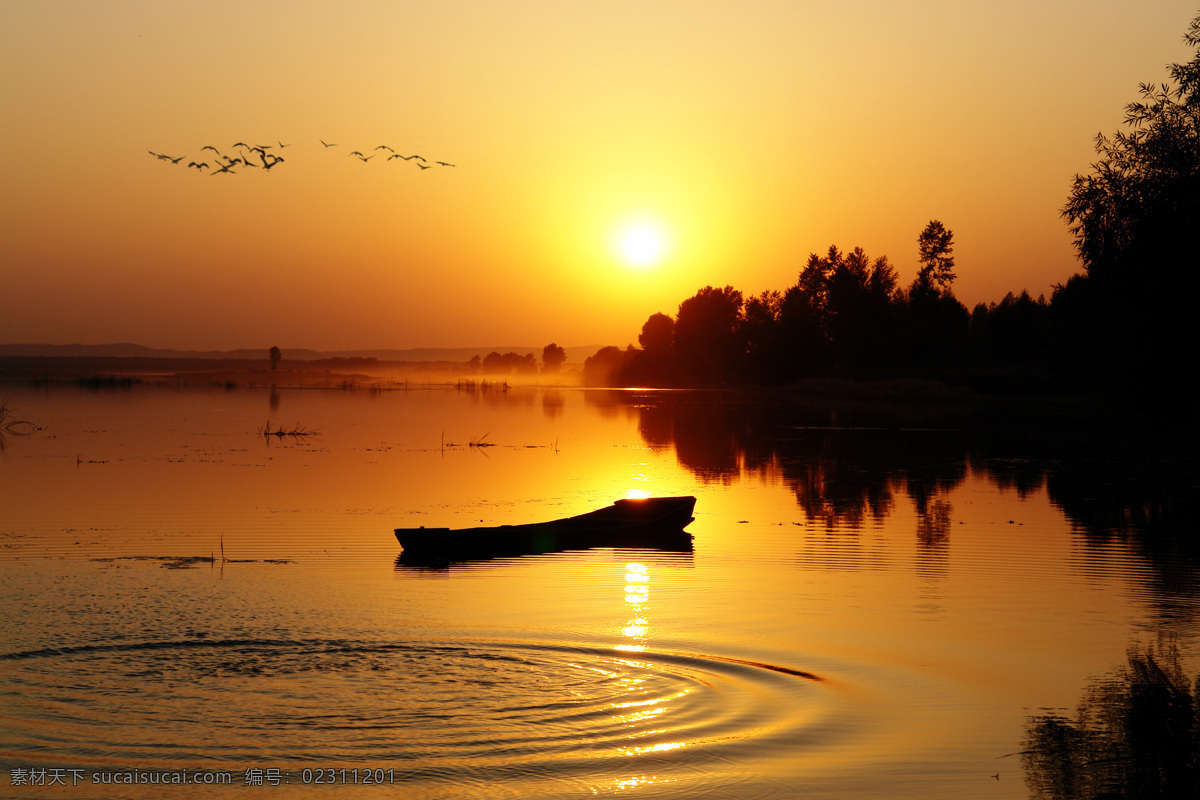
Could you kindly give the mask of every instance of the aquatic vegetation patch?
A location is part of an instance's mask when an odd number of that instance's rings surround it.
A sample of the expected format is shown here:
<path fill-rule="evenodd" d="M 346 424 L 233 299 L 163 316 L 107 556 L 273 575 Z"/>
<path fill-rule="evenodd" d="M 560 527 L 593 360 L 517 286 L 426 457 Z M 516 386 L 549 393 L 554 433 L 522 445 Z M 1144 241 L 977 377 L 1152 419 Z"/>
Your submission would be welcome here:
<path fill-rule="evenodd" d="M 274 429 L 272 429 L 269 419 L 264 427 L 259 430 L 259 435 L 265 438 L 274 437 L 278 438 L 291 437 L 296 438 L 319 435 L 319 431 L 305 428 L 299 424 L 295 425 L 290 428 L 285 428 L 281 425 Z"/>
<path fill-rule="evenodd" d="M 211 565 L 232 563 L 293 564 L 293 561 L 286 559 L 229 559 L 222 556 L 122 556 L 94 558 L 89 559 L 94 562 L 109 563 L 125 561 L 154 562 L 159 562 L 161 567 L 169 569 L 188 569 L 203 565 Z"/>

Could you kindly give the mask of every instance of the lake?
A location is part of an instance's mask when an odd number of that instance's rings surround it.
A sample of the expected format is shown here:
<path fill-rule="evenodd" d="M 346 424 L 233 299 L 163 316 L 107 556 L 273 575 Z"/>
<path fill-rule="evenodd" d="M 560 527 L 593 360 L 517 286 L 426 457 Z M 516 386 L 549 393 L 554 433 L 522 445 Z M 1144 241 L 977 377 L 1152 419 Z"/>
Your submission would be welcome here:
<path fill-rule="evenodd" d="M 1048 431 L 969 432 L 952 413 L 839 406 L 774 395 L 535 388 L 364 390 L 133 387 L 113 391 L 7 386 L 7 406 L 40 429 L 0 438 L 0 783 L 9 797 L 262 797 L 574 798 L 587 796 L 745 798 L 965 798 L 1087 797 L 1127 780 L 1135 760 L 1159 757 L 1119 722 L 1177 712 L 1171 700 L 1199 670 L 1195 462 Z M 530 522 L 582 513 L 627 496 L 695 495 L 690 549 L 600 549 L 448 564 L 406 564 L 392 529 Z M 263 436 L 266 426 L 301 435 Z"/>

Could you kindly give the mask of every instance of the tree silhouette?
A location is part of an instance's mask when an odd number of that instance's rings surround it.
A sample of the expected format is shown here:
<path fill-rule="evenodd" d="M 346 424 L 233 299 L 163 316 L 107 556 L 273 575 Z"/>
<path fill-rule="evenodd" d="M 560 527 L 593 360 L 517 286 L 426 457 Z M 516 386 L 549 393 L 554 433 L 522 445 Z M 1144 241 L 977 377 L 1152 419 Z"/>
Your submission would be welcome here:
<path fill-rule="evenodd" d="M 948 367 L 960 354 L 960 346 L 967 331 L 970 315 L 966 308 L 955 298 L 951 287 L 954 280 L 953 233 L 937 220 L 931 220 L 918 237 L 919 260 L 922 265 L 907 294 L 907 302 L 904 315 L 904 335 L 907 359 L 909 363 L 922 369 Z"/>
<path fill-rule="evenodd" d="M 700 383 L 721 383 L 733 378 L 743 349 L 738 339 L 743 298 L 742 293 L 730 286 L 719 289 L 707 286 L 680 304 L 675 324 L 674 343 L 678 361 L 686 376 Z"/>
<path fill-rule="evenodd" d="M 537 362 L 533 353 L 521 355 L 511 351 L 502 355 L 494 350 L 482 359 L 481 366 L 482 372 L 486 374 L 511 375 L 514 371 L 519 374 L 537 373 Z"/>
<path fill-rule="evenodd" d="M 644 324 L 638 339 L 640 346 L 649 354 L 668 354 L 673 345 L 675 323 L 673 319 L 662 312 L 651 315 Z"/>
<path fill-rule="evenodd" d="M 615 346 L 606 346 L 585 359 L 583 370 L 584 382 L 591 387 L 619 385 L 614 379 L 618 377 L 628 363 L 632 356 L 632 347 L 624 351 Z"/>
<path fill-rule="evenodd" d="M 913 291 L 923 291 L 932 288 L 941 293 L 949 290 L 956 276 L 953 271 L 954 264 L 953 251 L 953 232 L 949 230 L 938 220 L 931 220 L 918 237 L 919 261 L 922 265 L 915 280 Z"/>
<path fill-rule="evenodd" d="M 1188 64 L 1174 64 L 1168 68 L 1176 86 L 1140 83 L 1141 101 L 1127 104 L 1125 122 L 1132 130 L 1109 138 L 1099 133 L 1096 138 L 1096 150 L 1100 157 L 1089 176 L 1076 175 L 1063 215 L 1068 220 L 1076 247 L 1089 275 L 1101 281 L 1154 280 L 1153 272 L 1194 271 L 1194 261 L 1179 263 L 1178 257 L 1195 254 L 1196 233 L 1200 228 L 1200 15 L 1192 21 L 1184 41 L 1198 52 Z"/>
<path fill-rule="evenodd" d="M 1197 52 L 1189 63 L 1169 66 L 1173 84 L 1140 84 L 1141 100 L 1126 105 L 1125 125 L 1130 129 L 1110 137 L 1097 135 L 1095 147 L 1099 158 L 1088 175 L 1076 175 L 1062 215 L 1067 221 L 1087 277 L 1059 288 L 1074 308 L 1062 326 L 1069 330 L 1085 330 L 1084 342 L 1070 336 L 1067 360 L 1092 359 L 1098 373 L 1136 385 L 1139 398 L 1159 404 L 1170 399 L 1188 371 L 1179 369 L 1178 354 L 1197 345 L 1194 306 L 1200 283 L 1196 260 L 1200 213 L 1200 15 L 1193 20 L 1183 40 Z"/>
<path fill-rule="evenodd" d="M 282 357 L 281 349 L 276 346 L 272 346 L 269 350 L 269 357 L 271 369 L 274 372 L 278 363 Z"/>
<path fill-rule="evenodd" d="M 657 313 L 650 316 L 644 324 L 638 338 L 642 350 L 631 352 L 621 371 L 621 382 L 630 385 L 663 386 L 674 384 L 678 370 L 675 363 L 674 338 L 675 321 L 666 314 Z"/>
<path fill-rule="evenodd" d="M 558 373 L 566 359 L 566 354 L 563 348 L 554 343 L 546 345 L 543 349 L 542 358 L 542 371 L 545 373 Z"/>

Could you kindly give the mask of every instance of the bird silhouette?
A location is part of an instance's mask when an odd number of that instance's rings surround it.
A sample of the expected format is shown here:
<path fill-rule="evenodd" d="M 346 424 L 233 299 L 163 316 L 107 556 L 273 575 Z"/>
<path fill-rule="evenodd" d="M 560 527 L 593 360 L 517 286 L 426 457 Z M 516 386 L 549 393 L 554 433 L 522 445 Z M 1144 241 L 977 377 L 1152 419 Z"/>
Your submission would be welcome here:
<path fill-rule="evenodd" d="M 457 166 L 455 164 L 451 164 L 443 161 L 437 161 L 436 164 L 447 167 L 453 167 Z"/>
<path fill-rule="evenodd" d="M 197 162 L 193 161 L 186 165 L 190 168 L 194 167 L 198 169 L 208 168 L 208 162 Z"/>
<path fill-rule="evenodd" d="M 287 144 L 285 144 L 280 141 L 278 141 L 278 145 L 280 149 L 283 149 L 287 147 L 291 146 L 291 143 Z"/>
<path fill-rule="evenodd" d="M 339 146 L 335 143 L 328 143 L 323 140 L 318 140 L 327 148 L 337 146 Z"/>

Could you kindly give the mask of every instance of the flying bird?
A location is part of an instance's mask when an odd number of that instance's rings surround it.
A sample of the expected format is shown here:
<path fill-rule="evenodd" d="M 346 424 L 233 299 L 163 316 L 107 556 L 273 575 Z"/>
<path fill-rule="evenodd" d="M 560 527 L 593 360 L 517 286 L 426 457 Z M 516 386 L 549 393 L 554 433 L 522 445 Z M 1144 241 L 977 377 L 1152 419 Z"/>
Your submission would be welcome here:
<path fill-rule="evenodd" d="M 278 143 L 279 148 L 282 149 L 292 145 L 291 144 L 291 143 L 287 144 L 283 144 L 280 140 Z"/>
<path fill-rule="evenodd" d="M 335 143 L 328 143 L 323 140 L 318 140 L 327 148 L 337 146 L 339 146 Z"/>
<path fill-rule="evenodd" d="M 197 162 L 191 161 L 187 166 L 190 168 L 194 167 L 198 169 L 207 168 L 209 166 L 207 162 Z"/>
<path fill-rule="evenodd" d="M 394 153 L 395 151 L 390 147 L 386 145 L 381 145 L 374 148 L 375 150 L 386 149 Z"/>
<path fill-rule="evenodd" d="M 436 164 L 447 167 L 454 167 L 457 165 L 452 164 L 442 161 L 437 161 Z"/>

